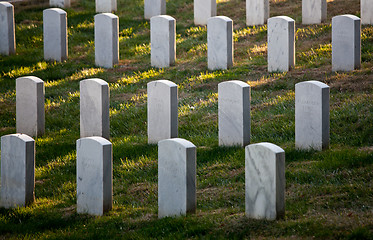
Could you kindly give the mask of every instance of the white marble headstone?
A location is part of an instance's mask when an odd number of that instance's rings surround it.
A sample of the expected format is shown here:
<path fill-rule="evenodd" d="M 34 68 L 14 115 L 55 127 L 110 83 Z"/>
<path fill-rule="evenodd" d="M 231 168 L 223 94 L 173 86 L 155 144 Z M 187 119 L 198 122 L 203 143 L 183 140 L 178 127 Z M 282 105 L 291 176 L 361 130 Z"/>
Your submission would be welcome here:
<path fill-rule="evenodd" d="M 327 14 L 327 1 L 325 0 L 302 0 L 302 24 L 319 24 L 324 21 L 326 20 Z"/>
<path fill-rule="evenodd" d="M 144 0 L 144 18 L 146 19 L 150 19 L 155 16 L 160 15 L 165 15 L 166 13 L 166 0 Z"/>
<path fill-rule="evenodd" d="M 278 146 L 271 143 L 259 143 L 246 146 L 245 151 L 245 211 L 247 217 L 257 219 L 274 220 L 285 216 L 285 153 L 283 149 Z"/>
<path fill-rule="evenodd" d="M 361 11 L 361 24 L 368 24 L 372 25 L 373 23 L 373 4 L 372 0 L 362 0 L 360 1 Z"/>
<path fill-rule="evenodd" d="M 361 62 L 361 29 L 360 20 L 358 17 L 351 15 L 341 15 L 332 18 L 332 71 L 351 71 L 355 69 L 360 68 Z"/>
<path fill-rule="evenodd" d="M 51 7 L 66 8 L 70 7 L 71 5 L 71 4 L 70 0 L 49 0 L 49 4 Z"/>
<path fill-rule="evenodd" d="M 171 81 L 165 80 L 158 80 L 147 83 L 147 96 L 148 94 L 147 103 L 147 117 L 148 123 L 147 127 L 148 131 L 148 143 L 153 144 L 159 141 L 164 139 L 175 138 L 178 136 L 178 94 L 177 85 Z"/>
<path fill-rule="evenodd" d="M 24 76 L 16 79 L 16 128 L 18 133 L 26 134 L 32 137 L 37 137 L 45 133 L 45 120 L 44 97 L 44 82 L 40 78 L 32 76 Z"/>
<path fill-rule="evenodd" d="M 16 52 L 15 33 L 14 9 L 13 5 L 7 2 L 0 2 L 0 54 L 7 55 L 13 54 Z"/>
<path fill-rule="evenodd" d="M 112 146 L 111 142 L 101 137 L 90 137 L 77 140 L 77 209 L 77 213 L 86 213 L 99 216 L 112 209 L 112 205 L 113 186 L 112 179 Z"/>
<path fill-rule="evenodd" d="M 246 25 L 249 26 L 260 25 L 264 25 L 269 17 L 269 12 L 270 7 L 269 0 L 246 0 Z"/>
<path fill-rule="evenodd" d="M 244 82 L 235 80 L 233 81 L 228 81 L 218 84 L 218 114 L 219 136 L 219 146 L 245 146 L 250 143 L 250 86 Z"/>
<path fill-rule="evenodd" d="M 290 70 L 295 64 L 295 21 L 289 17 L 285 16 L 281 16 L 277 17 L 273 17 L 268 20 L 268 72 L 285 72 Z"/>
<path fill-rule="evenodd" d="M 187 213 L 195 213 L 196 209 L 196 146 L 192 143 L 186 140 L 178 138 L 170 139 L 163 140 L 158 143 L 158 216 L 159 218 L 183 215 Z"/>
<path fill-rule="evenodd" d="M 208 69 L 213 70 L 223 69 L 227 69 L 233 66 L 234 55 L 233 52 L 234 51 L 233 44 L 233 22 L 230 18 L 223 16 L 216 16 L 208 19 L 207 30 L 208 59 Z"/>
<path fill-rule="evenodd" d="M 86 137 L 99 136 L 107 139 L 108 141 L 110 138 L 110 131 L 109 108 L 109 88 L 108 84 L 104 80 L 95 78 L 96 79 L 88 79 L 80 81 L 80 137 L 82 138 Z"/>
<path fill-rule="evenodd" d="M 321 150 L 329 146 L 329 87 L 325 84 L 318 81 L 308 81 L 295 84 L 295 142 L 296 148 L 306 150 Z"/>
<path fill-rule="evenodd" d="M 194 0 L 194 24 L 196 25 L 200 25 L 204 26 L 207 24 L 208 18 L 216 16 L 217 12 L 216 4 L 216 0 Z"/>
<path fill-rule="evenodd" d="M 173 17 L 166 15 L 158 15 L 160 16 L 155 16 L 150 19 L 150 27 L 151 31 L 150 35 L 151 43 L 151 66 L 159 68 L 164 68 L 174 64 L 176 59 L 176 21 Z"/>
<path fill-rule="evenodd" d="M 1 207 L 9 208 L 14 207 L 22 207 L 34 202 L 35 168 L 35 141 L 30 137 L 24 134 L 12 134 L 10 135 L 1 136 L 1 181 L 0 204 Z"/>
<path fill-rule="evenodd" d="M 117 11 L 117 0 L 95 0 L 96 8 L 96 13 L 109 13 Z"/>

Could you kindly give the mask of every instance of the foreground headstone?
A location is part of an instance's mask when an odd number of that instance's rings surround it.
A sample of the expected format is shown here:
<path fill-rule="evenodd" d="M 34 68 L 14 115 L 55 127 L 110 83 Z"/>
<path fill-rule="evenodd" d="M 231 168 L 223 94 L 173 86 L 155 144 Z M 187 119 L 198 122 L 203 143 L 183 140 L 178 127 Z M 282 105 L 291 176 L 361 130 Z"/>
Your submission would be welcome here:
<path fill-rule="evenodd" d="M 144 0 L 144 18 L 146 19 L 150 19 L 155 16 L 159 15 L 163 15 L 166 14 L 166 0 Z"/>
<path fill-rule="evenodd" d="M 101 79 L 88 79 L 80 81 L 80 137 L 82 138 L 86 137 L 99 136 L 107 139 L 108 141 L 110 138 L 110 131 L 109 108 L 109 88 L 108 83 Z"/>
<path fill-rule="evenodd" d="M 95 61 L 96 65 L 101 67 L 108 68 L 112 68 L 116 64 L 118 64 L 119 60 L 119 19 L 116 15 L 109 13 L 104 13 L 102 14 L 98 14 L 94 16 L 95 22 Z"/>
<path fill-rule="evenodd" d="M 295 64 L 295 21 L 289 17 L 285 16 L 281 16 L 268 19 L 268 72 L 285 72 L 290 70 Z"/>
<path fill-rule="evenodd" d="M 264 25 L 269 17 L 269 8 L 270 10 L 269 0 L 246 0 L 246 26 Z"/>
<path fill-rule="evenodd" d="M 176 55 L 176 21 L 173 17 L 165 15 L 160 15 L 151 18 L 150 21 L 151 35 L 150 33 L 151 41 L 151 66 L 159 68 L 169 67 L 175 63 Z"/>
<path fill-rule="evenodd" d="M 110 13 L 116 11 L 117 11 L 117 0 L 97 0 L 95 1 L 96 7 L 96 13 Z"/>
<path fill-rule="evenodd" d="M 70 0 L 49 0 L 49 4 L 51 7 L 66 8 L 70 7 L 71 5 L 71 4 Z"/>
<path fill-rule="evenodd" d="M 355 69 L 360 68 L 361 62 L 361 29 L 360 20 L 358 17 L 351 15 L 341 15 L 332 18 L 332 71 L 351 71 Z"/>
<path fill-rule="evenodd" d="M 43 38 L 44 44 L 44 59 L 49 60 L 62 61 L 67 59 L 68 55 L 68 49 L 67 44 L 68 46 L 67 33 L 67 14 L 64 10 L 57 8 L 51 8 L 43 11 L 43 30 L 44 40 Z"/>
<path fill-rule="evenodd" d="M 372 0 L 361 0 L 361 4 L 360 2 L 361 8 L 361 24 L 373 24 L 373 4 Z"/>
<path fill-rule="evenodd" d="M 178 138 L 170 139 L 163 140 L 158 143 L 158 217 L 160 218 L 184 215 L 187 213 L 195 213 L 196 209 L 196 146 L 190 142 L 186 140 Z"/>
<path fill-rule="evenodd" d="M 302 0 L 302 24 L 318 24 L 326 20 L 327 14 L 327 1 L 325 0 Z"/>
<path fill-rule="evenodd" d="M 45 133 L 45 121 L 44 98 L 44 82 L 40 78 L 32 76 L 24 76 L 26 77 L 16 78 L 16 126 L 17 132 L 21 133 L 26 134 L 32 137 L 37 137 Z"/>
<path fill-rule="evenodd" d="M 112 174 L 112 144 L 107 140 L 101 137 L 89 137 L 77 140 L 77 212 L 80 213 L 89 213 L 88 214 L 101 216 L 112 208 L 112 197 L 113 193 Z"/>
<path fill-rule="evenodd" d="M 213 70 L 223 69 L 227 69 L 233 66 L 233 22 L 230 18 L 223 16 L 218 16 L 216 17 L 212 17 L 208 19 L 207 30 L 208 59 L 208 69 Z"/>
<path fill-rule="evenodd" d="M 285 213 L 285 153 L 283 149 L 271 143 L 259 143 L 246 146 L 245 151 L 245 201 L 246 217 L 257 219 L 274 220 L 284 217 Z"/>
<path fill-rule="evenodd" d="M 194 24 L 197 25 L 201 25 L 203 26 L 207 24 L 208 18 L 216 16 L 217 12 L 216 4 L 216 0 L 194 0 Z"/>
<path fill-rule="evenodd" d="M 1 182 L 0 205 L 2 207 L 8 208 L 15 207 L 22 207 L 34 202 L 35 166 L 35 141 L 30 137 L 24 134 L 12 134 L 10 135 L 1 136 Z"/>
<path fill-rule="evenodd" d="M 219 141 L 219 146 L 245 146 L 250 143 L 250 87 L 248 84 L 241 81 L 229 81 L 218 84 L 218 109 Z"/>
<path fill-rule="evenodd" d="M 14 12 L 14 8 L 13 5 L 7 2 L 0 2 L 0 54 L 8 55 L 16 53 L 15 32 Z"/>
<path fill-rule="evenodd" d="M 147 83 L 147 96 L 148 94 L 147 104 L 148 114 L 147 112 L 148 127 L 148 143 L 150 144 L 159 143 L 157 142 L 164 139 L 175 138 L 178 136 L 178 94 L 177 85 L 171 81 L 165 80 L 159 80 Z"/>
<path fill-rule="evenodd" d="M 329 147 L 329 87 L 325 84 L 318 81 L 307 81 L 305 82 L 297 83 L 295 86 L 295 142 L 296 148 L 304 150 L 321 150 Z"/>

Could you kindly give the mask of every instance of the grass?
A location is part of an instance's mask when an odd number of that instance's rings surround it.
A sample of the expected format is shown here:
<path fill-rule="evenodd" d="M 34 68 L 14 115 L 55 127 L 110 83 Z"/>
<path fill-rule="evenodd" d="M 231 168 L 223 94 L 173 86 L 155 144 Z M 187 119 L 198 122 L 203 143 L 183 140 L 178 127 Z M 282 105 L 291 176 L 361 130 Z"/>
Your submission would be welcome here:
<path fill-rule="evenodd" d="M 271 16 L 288 15 L 296 20 L 296 67 L 287 73 L 267 73 L 266 26 L 245 27 L 245 0 L 218 1 L 218 14 L 232 17 L 234 25 L 235 64 L 231 69 L 223 71 L 208 71 L 207 66 L 206 27 L 196 27 L 193 23 L 193 1 L 174 0 L 167 3 L 167 12 L 177 20 L 177 64 L 164 70 L 150 67 L 149 22 L 143 19 L 143 2 L 139 0 L 118 0 L 120 47 L 120 63 L 114 69 L 104 69 L 94 66 L 93 18 L 95 14 L 94 1 L 82 0 L 73 2 L 72 8 L 68 9 L 69 59 L 61 63 L 43 61 L 42 11 L 46 5 L 16 6 L 16 29 L 17 55 L 0 57 L 0 135 L 15 133 L 15 78 L 32 74 L 45 80 L 46 134 L 36 139 L 36 166 L 35 203 L 25 208 L 5 209 L 0 207 L 0 239 L 77 239 L 208 238 L 252 238 L 267 239 L 280 238 L 373 239 L 373 57 L 373 26 L 362 26 L 362 69 L 344 73 L 331 72 L 331 16 L 349 13 L 359 15 L 359 0 L 340 0 L 328 1 L 328 18 L 324 24 L 301 26 L 301 0 L 271 0 Z M 272 142 L 286 151 L 286 217 L 272 222 L 247 219 L 244 214 L 244 148 L 218 147 L 217 110 L 217 83 L 233 79 L 245 81 L 251 86 L 251 143 Z M 189 140 L 197 146 L 197 213 L 177 218 L 157 219 L 157 146 L 147 144 L 146 115 L 146 85 L 150 80 L 167 79 L 179 85 L 179 137 Z M 110 84 L 110 98 L 111 140 L 113 144 L 114 208 L 102 218 L 76 214 L 76 160 L 75 143 L 79 136 L 79 81 L 92 77 L 102 78 Z M 294 146 L 294 84 L 308 80 L 318 80 L 330 85 L 330 148 L 321 152 L 296 150 Z"/>

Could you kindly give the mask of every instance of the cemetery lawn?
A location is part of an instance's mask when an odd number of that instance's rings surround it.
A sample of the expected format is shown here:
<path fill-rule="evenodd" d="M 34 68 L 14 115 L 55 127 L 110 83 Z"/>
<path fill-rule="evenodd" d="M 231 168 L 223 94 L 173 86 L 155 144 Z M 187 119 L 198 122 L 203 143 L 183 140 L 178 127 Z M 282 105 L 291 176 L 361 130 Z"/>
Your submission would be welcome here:
<path fill-rule="evenodd" d="M 271 16 L 286 15 L 296 20 L 296 67 L 287 73 L 267 73 L 266 26 L 245 27 L 245 0 L 218 1 L 217 13 L 232 18 L 234 23 L 235 66 L 226 71 L 207 71 L 207 43 L 206 28 L 193 26 L 193 0 L 173 0 L 167 2 L 167 13 L 177 20 L 177 56 L 176 65 L 166 69 L 155 69 L 150 66 L 149 23 L 143 19 L 143 0 L 118 0 L 118 8 L 120 39 L 120 64 L 113 69 L 98 68 L 94 64 L 94 0 L 74 1 L 68 12 L 69 59 L 63 63 L 43 61 L 42 11 L 47 5 L 15 6 L 17 55 L 0 57 L 0 135 L 15 133 L 15 79 L 22 76 L 33 75 L 45 80 L 46 134 L 36 139 L 35 203 L 25 208 L 9 209 L 0 208 L 0 239 L 126 239 L 159 238 L 172 239 L 195 238 L 254 238 L 265 239 L 282 238 L 373 239 L 373 26 L 362 26 L 362 69 L 344 73 L 332 73 L 331 68 L 331 16 L 349 13 L 360 16 L 360 0 L 340 0 L 328 1 L 328 18 L 325 24 L 301 26 L 301 0 L 271 0 Z M 272 222 L 247 219 L 245 215 L 244 176 L 244 148 L 218 147 L 217 108 L 217 84 L 227 80 L 243 80 L 251 86 L 251 143 L 270 142 L 282 147 L 286 153 L 286 218 Z M 160 79 L 169 79 L 179 85 L 179 137 L 189 140 L 197 146 L 197 213 L 185 217 L 157 219 L 157 145 L 147 145 L 146 83 Z M 110 84 L 110 97 L 111 141 L 113 145 L 113 210 L 101 217 L 76 214 L 76 141 L 79 137 L 79 81 L 88 78 L 101 78 Z M 317 80 L 330 85 L 330 148 L 321 152 L 296 150 L 294 146 L 294 85 L 300 81 Z"/>

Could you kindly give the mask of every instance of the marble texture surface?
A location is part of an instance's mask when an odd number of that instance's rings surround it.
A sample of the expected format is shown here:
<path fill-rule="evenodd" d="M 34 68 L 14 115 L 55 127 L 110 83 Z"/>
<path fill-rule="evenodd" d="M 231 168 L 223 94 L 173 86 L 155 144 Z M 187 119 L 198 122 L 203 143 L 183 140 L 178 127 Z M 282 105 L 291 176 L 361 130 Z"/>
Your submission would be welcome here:
<path fill-rule="evenodd" d="M 94 30 L 95 38 L 95 64 L 100 67 L 108 68 L 112 68 L 119 63 L 119 19 L 116 15 L 109 13 L 96 14 L 94 18 L 95 26 Z"/>
<path fill-rule="evenodd" d="M 33 202 L 34 198 L 35 172 L 35 141 L 30 137 L 24 134 L 9 134 L 1 137 L 1 182 L 0 205 L 2 207 L 8 208 L 17 207 L 23 207 Z"/>
<path fill-rule="evenodd" d="M 160 15 L 165 15 L 166 13 L 166 0 L 144 0 L 144 18 L 146 19 L 150 19 L 155 16 Z"/>
<path fill-rule="evenodd" d="M 178 88 L 176 84 L 168 80 L 158 80 L 147 83 L 147 93 L 148 97 L 147 102 L 147 119 L 148 141 L 149 144 L 155 144 L 159 141 L 164 139 L 175 138 L 178 136 Z"/>
<path fill-rule="evenodd" d="M 164 68 L 174 64 L 176 59 L 176 21 L 173 17 L 165 15 L 158 15 L 160 16 L 155 16 L 150 19 L 150 27 L 151 31 L 150 35 L 151 45 L 151 66 L 159 68 Z"/>
<path fill-rule="evenodd" d="M 270 0 L 246 0 L 246 26 L 264 25 L 267 21 L 269 17 L 270 6 L 269 1 Z"/>
<path fill-rule="evenodd" d="M 13 5 L 7 2 L 0 2 L 0 54 L 6 55 L 15 54 L 16 51 L 15 34 L 14 8 Z"/>
<path fill-rule="evenodd" d="M 78 139 L 76 145 L 77 149 L 77 213 L 88 213 L 88 214 L 101 216 L 112 208 L 113 183 L 112 182 L 112 144 L 107 140 L 101 137 L 90 137 Z"/>
<path fill-rule="evenodd" d="M 341 15 L 332 18 L 332 71 L 351 71 L 360 68 L 361 62 L 361 27 L 360 20 L 358 17 L 351 15 Z"/>
<path fill-rule="evenodd" d="M 71 1 L 69 0 L 49 0 L 49 5 L 52 7 L 65 8 L 69 8 L 71 5 Z"/>
<path fill-rule="evenodd" d="M 309 150 L 313 149 L 318 151 L 329 147 L 329 128 L 330 123 L 329 116 L 329 86 L 318 81 L 307 81 L 298 83 L 295 86 L 295 145 L 297 149 Z"/>
<path fill-rule="evenodd" d="M 278 146 L 271 143 L 259 143 L 246 146 L 245 151 L 245 212 L 247 217 L 257 219 L 274 220 L 284 217 L 285 213 L 285 153 L 283 149 Z"/>
<path fill-rule="evenodd" d="M 208 18 L 216 16 L 217 12 L 217 7 L 216 0 L 194 0 L 194 24 L 203 26 L 207 25 Z"/>
<path fill-rule="evenodd" d="M 361 24 L 368 24 L 372 25 L 373 23 L 373 4 L 372 0 L 362 0 L 360 1 L 361 11 Z"/>
<path fill-rule="evenodd" d="M 44 53 L 44 60 L 51 60 L 58 61 L 60 62 L 67 59 L 68 55 L 68 49 L 67 26 L 67 14 L 64 10 L 57 8 L 51 8 L 43 11 L 43 31 Z"/>
<path fill-rule="evenodd" d="M 110 138 L 110 129 L 109 108 L 110 96 L 108 83 L 101 79 L 93 78 L 95 79 L 88 79 L 80 81 L 80 137 L 82 138 L 86 137 L 99 136 L 107 139 L 108 141 Z"/>
<path fill-rule="evenodd" d="M 96 13 L 109 13 L 117 11 L 117 0 L 95 0 L 96 9 Z"/>
<path fill-rule="evenodd" d="M 233 66 L 234 57 L 233 50 L 234 52 L 233 43 L 233 22 L 230 18 L 223 16 L 216 16 L 208 19 L 207 30 L 208 59 L 208 69 L 211 70 L 227 69 Z"/>
<path fill-rule="evenodd" d="M 295 21 L 289 17 L 285 16 L 279 16 L 277 17 L 273 17 L 268 20 L 268 72 L 285 72 L 290 70 L 295 64 Z"/>
<path fill-rule="evenodd" d="M 158 144 L 158 218 L 179 216 L 188 213 L 195 213 L 197 204 L 196 195 L 196 146 L 187 140 L 178 138 L 162 140 Z"/>
<path fill-rule="evenodd" d="M 245 146 L 250 143 L 250 87 L 247 83 L 240 81 L 235 80 L 231 81 L 228 81 L 218 84 L 218 115 L 219 137 L 219 146 Z"/>
<path fill-rule="evenodd" d="M 325 21 L 327 16 L 327 0 L 302 0 L 302 24 L 320 24 L 320 23 Z"/>
<path fill-rule="evenodd" d="M 36 137 L 40 136 L 45 133 L 45 120 L 44 97 L 44 82 L 40 78 L 33 76 L 24 76 L 16 79 L 16 128 L 18 133 L 26 134 L 32 137 Z"/>

